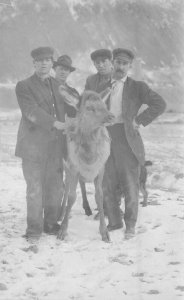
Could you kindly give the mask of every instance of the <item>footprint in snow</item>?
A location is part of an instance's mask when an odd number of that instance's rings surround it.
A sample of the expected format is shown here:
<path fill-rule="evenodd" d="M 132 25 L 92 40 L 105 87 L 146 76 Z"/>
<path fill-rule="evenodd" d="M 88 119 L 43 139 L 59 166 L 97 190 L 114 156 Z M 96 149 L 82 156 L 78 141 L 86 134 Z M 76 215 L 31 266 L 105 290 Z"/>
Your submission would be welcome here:
<path fill-rule="evenodd" d="M 159 224 L 155 224 L 152 228 L 153 229 L 155 229 L 161 226 L 160 222 Z"/>
<path fill-rule="evenodd" d="M 148 294 L 152 294 L 151 295 L 155 294 L 159 294 L 161 293 L 157 290 L 150 290 L 146 293 Z"/>
<path fill-rule="evenodd" d="M 178 286 L 174 289 L 184 292 L 184 286 Z"/>
<path fill-rule="evenodd" d="M 38 249 L 37 245 L 31 245 L 28 247 L 20 249 L 25 252 L 29 252 L 30 251 L 34 253 L 38 253 Z"/>
<path fill-rule="evenodd" d="M 115 257 L 109 258 L 110 262 L 115 262 L 125 265 L 132 265 L 134 262 L 131 260 L 126 260 L 124 256 L 119 256 Z"/>
<path fill-rule="evenodd" d="M 159 200 L 152 200 L 154 201 L 150 201 L 149 204 L 149 205 L 153 206 L 160 205 L 162 204 L 157 201 Z"/>
<path fill-rule="evenodd" d="M 136 273 L 132 273 L 132 277 L 142 277 L 146 274 L 143 272 L 140 272 Z"/>
<path fill-rule="evenodd" d="M 7 290 L 7 286 L 3 283 L 0 283 L 0 290 Z"/>
<path fill-rule="evenodd" d="M 154 250 L 156 252 L 164 252 L 165 250 L 164 249 L 155 247 Z"/>
<path fill-rule="evenodd" d="M 142 227 L 138 227 L 137 232 L 137 234 L 141 234 L 146 232 L 147 230 L 148 229 L 144 226 L 140 226 Z"/>
<path fill-rule="evenodd" d="M 173 261 L 168 263 L 170 264 L 168 265 L 177 265 L 181 264 L 181 263 L 177 261 Z"/>

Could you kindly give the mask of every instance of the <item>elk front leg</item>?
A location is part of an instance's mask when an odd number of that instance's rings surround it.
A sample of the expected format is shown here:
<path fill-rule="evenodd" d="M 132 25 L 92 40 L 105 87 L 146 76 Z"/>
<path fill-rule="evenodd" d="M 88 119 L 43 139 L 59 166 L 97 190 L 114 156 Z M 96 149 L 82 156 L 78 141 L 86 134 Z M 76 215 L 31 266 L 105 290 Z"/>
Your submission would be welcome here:
<path fill-rule="evenodd" d="M 110 242 L 110 238 L 109 234 L 105 221 L 104 211 L 103 206 L 103 197 L 102 182 L 103 178 L 104 170 L 102 170 L 99 175 L 95 178 L 94 182 L 95 186 L 95 198 L 97 205 L 99 213 L 100 221 L 100 225 L 99 230 L 102 237 L 102 240 L 106 242 Z"/>
<path fill-rule="evenodd" d="M 62 221 L 61 226 L 58 232 L 57 238 L 61 240 L 65 240 L 64 239 L 67 234 L 68 225 L 70 212 L 72 207 L 75 202 L 76 198 L 76 192 L 78 180 L 78 176 L 77 175 L 75 176 L 70 173 L 65 175 L 67 176 L 65 177 L 69 176 L 69 178 L 66 178 L 66 179 L 68 186 L 67 196 L 68 196 L 66 208 L 64 210 L 64 217 Z"/>
<path fill-rule="evenodd" d="M 143 201 L 141 203 L 143 207 L 146 207 L 147 206 L 148 198 L 148 193 L 145 186 L 140 186 L 140 189 L 143 196 Z"/>
<path fill-rule="evenodd" d="M 85 183 L 86 182 L 82 181 L 82 179 L 79 179 L 79 182 L 81 190 L 83 203 L 83 208 L 85 212 L 86 215 L 88 216 L 92 215 L 92 212 L 90 207 L 89 204 L 87 197 L 87 195 Z"/>

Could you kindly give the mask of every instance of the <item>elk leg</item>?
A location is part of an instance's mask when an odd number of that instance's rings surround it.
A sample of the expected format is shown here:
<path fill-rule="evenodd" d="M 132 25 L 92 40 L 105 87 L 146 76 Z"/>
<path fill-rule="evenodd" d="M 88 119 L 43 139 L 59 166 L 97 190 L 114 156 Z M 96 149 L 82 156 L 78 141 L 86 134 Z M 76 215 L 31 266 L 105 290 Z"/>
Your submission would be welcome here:
<path fill-rule="evenodd" d="M 140 190 L 143 196 L 143 201 L 141 203 L 143 207 L 146 207 L 147 206 L 148 194 L 148 193 L 145 186 L 141 185 L 140 188 Z"/>
<path fill-rule="evenodd" d="M 66 176 L 65 183 L 65 188 L 64 195 L 61 207 L 59 216 L 58 221 L 62 221 L 65 215 L 67 202 L 68 198 L 69 188 L 69 181 L 67 177 Z"/>
<path fill-rule="evenodd" d="M 143 201 L 141 203 L 143 207 L 147 206 L 148 193 L 146 189 L 147 174 L 147 170 L 145 165 L 143 166 L 141 166 L 140 176 L 139 180 L 140 186 L 140 190 L 143 196 Z"/>
<path fill-rule="evenodd" d="M 64 239 L 67 234 L 67 230 L 68 228 L 69 218 L 70 212 L 72 207 L 75 202 L 77 194 L 76 193 L 77 186 L 78 182 L 78 176 L 75 176 L 70 173 L 71 174 L 66 174 L 66 178 L 68 176 L 70 177 L 65 179 L 68 185 L 68 191 L 66 191 L 66 197 L 67 204 L 64 211 L 64 217 L 61 224 L 60 228 L 58 232 L 57 238 L 61 240 L 65 240 Z"/>
<path fill-rule="evenodd" d="M 95 178 L 94 182 L 95 186 L 95 198 L 97 205 L 99 213 L 100 221 L 100 225 L 99 230 L 102 237 L 102 240 L 106 242 L 110 242 L 110 238 L 109 234 L 105 221 L 104 211 L 103 206 L 103 197 L 102 182 L 103 178 L 104 170 Z"/>
<path fill-rule="evenodd" d="M 81 190 L 83 203 L 83 208 L 85 212 L 86 215 L 88 216 L 92 215 L 92 212 L 87 198 L 86 187 L 84 182 L 80 179 L 79 178 L 79 182 Z"/>

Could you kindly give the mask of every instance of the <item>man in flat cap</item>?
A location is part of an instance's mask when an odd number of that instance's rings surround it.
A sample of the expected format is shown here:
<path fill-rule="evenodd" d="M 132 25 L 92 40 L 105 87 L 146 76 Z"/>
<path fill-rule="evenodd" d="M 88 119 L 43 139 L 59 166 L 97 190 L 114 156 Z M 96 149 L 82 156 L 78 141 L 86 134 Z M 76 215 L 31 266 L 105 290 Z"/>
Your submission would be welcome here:
<path fill-rule="evenodd" d="M 63 136 L 61 132 L 65 118 L 64 104 L 59 93 L 59 85 L 57 81 L 49 75 L 53 64 L 53 58 L 54 50 L 49 47 L 40 47 L 31 51 L 35 73 L 30 77 L 17 83 L 16 88 L 16 95 L 22 114 L 18 132 L 16 150 L 15 155 L 22 158 L 22 165 L 23 173 L 27 186 L 27 227 L 25 237 L 29 240 L 38 240 L 43 231 L 49 234 L 56 234 L 59 227 L 57 223 L 63 193 L 62 178 L 63 167 L 62 162 L 62 140 Z"/>
<path fill-rule="evenodd" d="M 127 76 L 131 66 L 135 55 L 130 50 L 119 48 L 113 51 L 113 64 L 114 68 L 112 78 L 112 90 L 107 104 L 110 110 L 116 116 L 116 123 L 112 126 L 108 128 L 111 138 L 111 153 L 106 165 L 103 185 L 105 206 L 109 222 L 108 226 L 109 230 L 114 230 L 123 227 L 122 216 L 119 204 L 119 198 L 117 201 L 117 188 L 123 192 L 125 199 L 125 206 L 124 221 L 126 226 L 125 237 L 128 238 L 134 236 L 138 210 L 139 188 L 139 182 L 140 168 L 145 162 L 145 156 L 143 143 L 139 131 L 140 126 L 146 126 L 152 122 L 157 117 L 164 112 L 166 105 L 162 97 L 148 87 L 147 84 L 141 81 L 136 81 Z M 139 109 L 144 103 L 148 106 L 143 112 L 138 113 Z"/>
<path fill-rule="evenodd" d="M 96 50 L 90 54 L 91 60 L 92 60 L 97 71 L 97 73 L 90 75 L 86 80 L 85 86 L 85 90 L 91 90 L 101 94 L 103 97 L 103 92 L 108 90 L 111 85 L 111 76 L 113 67 L 112 66 L 112 52 L 108 49 L 100 49 Z M 86 190 L 85 183 L 80 180 L 80 184 L 82 193 L 83 202 L 83 206 L 87 215 L 91 215 L 93 213 L 92 212 L 88 204 L 88 202 L 86 196 L 87 195 Z M 104 95 L 106 95 L 106 92 L 105 93 Z"/>
<path fill-rule="evenodd" d="M 109 85 L 111 80 L 112 66 L 112 54 L 110 50 L 106 49 L 98 49 L 91 53 L 91 58 L 97 71 L 97 73 L 89 76 L 86 81 L 85 88 L 85 90 L 91 90 L 96 92 L 99 93 L 105 90 Z"/>

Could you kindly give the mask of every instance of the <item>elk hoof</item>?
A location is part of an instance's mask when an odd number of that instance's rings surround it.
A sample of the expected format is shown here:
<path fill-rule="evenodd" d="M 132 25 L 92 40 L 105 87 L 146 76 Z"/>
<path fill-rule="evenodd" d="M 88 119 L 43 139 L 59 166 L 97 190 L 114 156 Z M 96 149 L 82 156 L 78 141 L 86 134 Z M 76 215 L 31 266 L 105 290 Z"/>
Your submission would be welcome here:
<path fill-rule="evenodd" d="M 88 216 L 92 215 L 92 212 L 90 207 L 86 208 L 85 209 L 85 214 Z"/>
<path fill-rule="evenodd" d="M 99 220 L 100 219 L 100 215 L 98 211 L 94 217 L 94 220 Z"/>
<path fill-rule="evenodd" d="M 108 230 L 106 229 L 104 233 L 102 235 L 102 240 L 107 243 L 111 242 L 110 241 L 110 236 Z"/>
<path fill-rule="evenodd" d="M 67 228 L 64 228 L 66 227 L 61 225 L 61 227 L 58 232 L 57 237 L 57 239 L 62 240 L 64 240 L 67 234 Z"/>
<path fill-rule="evenodd" d="M 147 202 L 143 201 L 141 202 L 142 206 L 142 207 L 146 207 L 147 206 Z"/>

